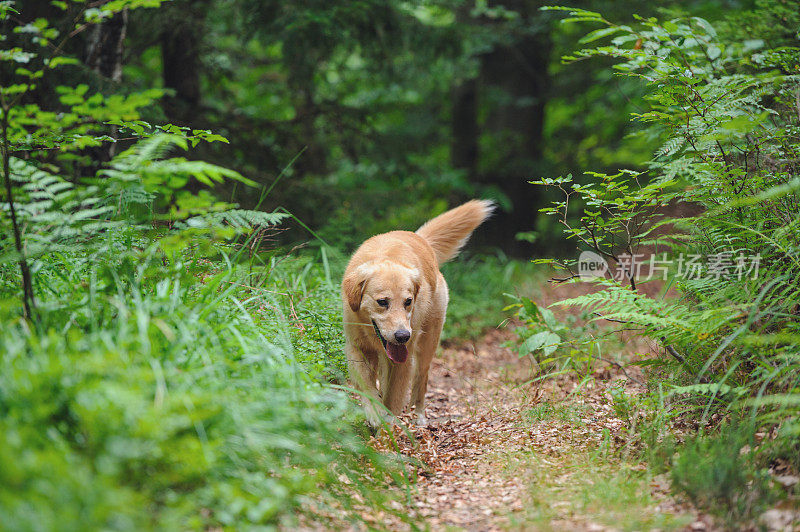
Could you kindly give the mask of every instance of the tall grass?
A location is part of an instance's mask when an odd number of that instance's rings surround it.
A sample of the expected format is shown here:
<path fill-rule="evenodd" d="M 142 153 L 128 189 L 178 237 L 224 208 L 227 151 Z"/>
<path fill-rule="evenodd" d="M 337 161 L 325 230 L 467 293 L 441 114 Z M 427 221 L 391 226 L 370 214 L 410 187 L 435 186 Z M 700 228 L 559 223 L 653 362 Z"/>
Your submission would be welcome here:
<path fill-rule="evenodd" d="M 160 529 L 200 529 L 223 526 L 242 528 L 281 524 L 286 526 L 331 515 L 343 522 L 360 519 L 359 507 L 390 511 L 384 504 L 387 483 L 406 484 L 401 465 L 371 449 L 361 430 L 361 414 L 346 393 L 327 384 L 343 377 L 339 294 L 326 263 L 319 255 L 245 254 L 237 236 L 230 240 L 229 223 L 203 228 L 198 222 L 172 228 L 136 223 L 135 208 L 114 216 L 96 216 L 91 225 L 54 224 L 58 206 L 31 212 L 26 240 L 41 242 L 45 251 L 30 256 L 37 310 L 33 321 L 20 317 L 15 264 L 7 259 L 0 267 L 0 453 L 0 514 L 4 528 L 15 530 Z M 50 219 L 58 237 L 47 231 L 41 219 Z M 109 187 L 97 195 L 127 193 Z"/>
<path fill-rule="evenodd" d="M 235 263 L 235 249 L 223 244 L 199 254 L 195 245 L 175 254 L 165 254 L 157 239 L 144 238 L 140 231 L 125 228 L 107 230 L 91 247 L 41 256 L 35 263 L 39 320 L 33 324 L 18 317 L 14 284 L 6 283 L 0 293 L 0 434 L 0 514 L 6 530 L 173 529 L 297 524 L 298 516 L 337 514 L 342 519 L 360 519 L 354 503 L 382 509 L 386 482 L 404 483 L 399 465 L 372 450 L 359 432 L 360 414 L 346 394 L 325 384 L 330 375 L 340 375 L 343 361 L 337 333 L 340 326 L 337 293 L 321 265 L 307 258 L 272 256 L 260 270 Z"/>
<path fill-rule="evenodd" d="M 405 483 L 401 464 L 372 450 L 359 430 L 364 421 L 346 393 L 328 382 L 342 378 L 339 301 L 326 261 L 259 250 L 265 237 L 287 214 L 242 210 L 215 197 L 208 189 L 226 181 L 257 185 L 236 171 L 180 154 L 203 142 L 228 142 L 213 132 L 170 124 L 153 125 L 143 121 L 164 94 L 158 88 L 123 94 L 105 94 L 87 84 L 65 86 L 60 70 L 83 63 L 64 52 L 83 48 L 67 41 L 104 19 L 154 2 L 104 2 L 102 8 L 56 2 L 55 10 L 71 10 L 63 26 L 41 18 L 29 25 L 12 0 L 0 2 L 0 21 L 5 29 L 0 59 L 3 80 L 0 95 L 0 413 L 0 528 L 14 530 L 264 529 L 335 517 L 337 523 L 361 519 L 362 512 L 396 512 L 384 505 L 387 484 Z"/>

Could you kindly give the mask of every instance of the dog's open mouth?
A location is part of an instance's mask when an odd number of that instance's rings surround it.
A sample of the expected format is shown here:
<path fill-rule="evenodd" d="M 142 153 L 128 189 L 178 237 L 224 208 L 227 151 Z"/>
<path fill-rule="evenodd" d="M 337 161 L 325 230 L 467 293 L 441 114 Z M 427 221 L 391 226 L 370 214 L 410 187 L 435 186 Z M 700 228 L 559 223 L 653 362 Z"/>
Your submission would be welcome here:
<path fill-rule="evenodd" d="M 377 335 L 386 351 L 388 357 L 393 361 L 397 363 L 403 363 L 406 361 L 408 354 L 408 350 L 406 345 L 388 342 L 382 335 L 374 320 L 372 320 L 373 327 Z"/>

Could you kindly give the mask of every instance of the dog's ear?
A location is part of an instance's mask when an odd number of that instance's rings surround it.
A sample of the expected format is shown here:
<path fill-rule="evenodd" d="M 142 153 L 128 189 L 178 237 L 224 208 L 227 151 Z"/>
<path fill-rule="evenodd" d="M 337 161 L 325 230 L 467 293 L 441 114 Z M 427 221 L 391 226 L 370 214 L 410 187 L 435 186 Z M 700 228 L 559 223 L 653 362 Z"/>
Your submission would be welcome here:
<path fill-rule="evenodd" d="M 422 275 L 423 277 L 430 287 L 431 291 L 434 292 L 437 286 L 437 270 L 436 266 L 432 263 L 428 262 L 423 262 L 422 267 Z"/>
<path fill-rule="evenodd" d="M 410 279 L 413 285 L 413 296 L 415 300 L 418 295 L 421 285 L 421 275 L 419 269 L 413 267 L 412 272 Z"/>
<path fill-rule="evenodd" d="M 412 279 L 414 287 L 414 297 L 416 298 L 423 280 L 429 286 L 432 293 L 436 290 L 437 282 L 436 268 L 431 264 L 427 264 L 423 263 L 420 269 L 414 268 L 414 275 Z"/>
<path fill-rule="evenodd" d="M 345 298 L 351 309 L 356 313 L 359 309 L 361 304 L 363 293 L 363 288 L 365 283 L 365 279 L 359 279 L 357 275 L 353 272 L 344 278 L 342 284 L 342 291 Z"/>
<path fill-rule="evenodd" d="M 366 282 L 368 278 L 368 274 L 372 270 L 365 264 L 346 274 L 342 282 L 342 291 L 347 302 L 353 312 L 357 312 L 360 307 Z"/>

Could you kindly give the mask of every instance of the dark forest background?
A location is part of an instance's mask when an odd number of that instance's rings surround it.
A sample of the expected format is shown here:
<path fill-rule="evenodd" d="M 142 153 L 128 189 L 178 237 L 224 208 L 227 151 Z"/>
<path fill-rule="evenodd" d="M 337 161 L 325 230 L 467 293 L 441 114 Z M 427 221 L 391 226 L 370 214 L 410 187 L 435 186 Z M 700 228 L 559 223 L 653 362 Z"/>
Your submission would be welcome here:
<path fill-rule="evenodd" d="M 559 251 L 561 230 L 537 211 L 551 200 L 527 181 L 545 176 L 640 167 L 658 145 L 658 140 L 640 131 L 629 119 L 642 95 L 639 82 L 613 76 L 607 62 L 595 61 L 564 67 L 559 59 L 573 48 L 583 29 L 559 23 L 556 14 L 540 11 L 541 2 L 514 0 L 501 3 L 445 1 L 419 3 L 365 0 L 356 2 L 232 0 L 174 0 L 149 9 L 124 10 L 82 31 L 66 45 L 84 63 L 45 80 L 34 97 L 54 99 L 53 85 L 86 83 L 94 91 L 121 94 L 160 87 L 164 96 L 142 113 L 145 121 L 212 130 L 231 141 L 198 146 L 191 156 L 238 170 L 262 188 L 226 185 L 217 189 L 219 197 L 247 208 L 285 209 L 302 223 L 288 224 L 279 238 L 285 243 L 312 238 L 304 224 L 329 244 L 351 248 L 367 235 L 395 228 L 411 228 L 463 200 L 474 197 L 494 198 L 501 212 L 478 236 L 477 244 L 520 257 Z M 640 2 L 628 1 L 583 1 L 578 6 L 602 12 L 610 19 L 623 19 L 630 14 L 677 16 L 686 12 L 714 20 L 751 6 L 745 1 Z M 42 18 L 67 28 L 74 14 L 43 0 L 29 0 L 18 6 L 23 23 Z M 127 146 L 122 142 L 98 149 L 84 164 L 99 165 Z"/>

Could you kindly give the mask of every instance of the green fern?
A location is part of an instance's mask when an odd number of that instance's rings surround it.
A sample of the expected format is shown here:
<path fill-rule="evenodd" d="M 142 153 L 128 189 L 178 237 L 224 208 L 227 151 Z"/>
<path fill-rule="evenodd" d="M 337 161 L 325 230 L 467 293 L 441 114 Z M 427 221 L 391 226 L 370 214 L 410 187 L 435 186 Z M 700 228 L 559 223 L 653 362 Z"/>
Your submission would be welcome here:
<path fill-rule="evenodd" d="M 681 255 L 698 257 L 704 264 L 696 276 L 682 276 L 674 267 L 670 272 L 670 283 L 679 296 L 652 298 L 639 291 L 634 279 L 626 287 L 605 278 L 595 282 L 601 290 L 557 303 L 591 312 L 596 321 L 636 330 L 663 345 L 661 367 L 672 367 L 671 394 L 705 406 L 696 412 L 703 425 L 714 410 L 725 409 L 731 415 L 755 420 L 749 426 L 766 430 L 800 414 L 800 319 L 800 164 L 800 121 L 797 114 L 797 95 L 800 88 L 800 47 L 783 45 L 770 50 L 747 35 L 748 45 L 727 41 L 706 21 L 697 17 L 671 20 L 641 19 L 633 26 L 616 25 L 595 13 L 570 10 L 568 21 L 589 21 L 603 26 L 581 40 L 594 45 L 565 58 L 568 62 L 598 56 L 614 58 L 616 72 L 641 80 L 647 88 L 649 108 L 634 116 L 662 141 L 644 175 L 613 176 L 589 172 L 594 182 L 575 186 L 570 179 L 542 179 L 538 184 L 557 188 L 565 199 L 542 211 L 558 218 L 582 249 L 592 249 L 614 265 L 622 251 L 633 254 L 642 243 L 669 248 L 673 259 Z M 686 220 L 663 220 L 654 209 L 670 200 L 693 203 L 705 212 Z M 757 259 L 757 270 L 725 276 L 726 263 L 720 257 Z M 682 234 L 659 238 L 655 230 L 669 221 Z M 800 438 L 787 433 L 786 449 L 797 449 Z M 567 207 L 584 206 L 578 213 L 567 212 Z M 611 43 L 595 45 L 601 38 Z"/>
<path fill-rule="evenodd" d="M 232 209 L 221 212 L 209 213 L 201 217 L 194 217 L 185 221 L 188 226 L 200 226 L 205 225 L 213 227 L 231 227 L 241 232 L 245 232 L 277 225 L 290 216 L 289 214 L 280 212 L 269 212 L 235 209 Z"/>

